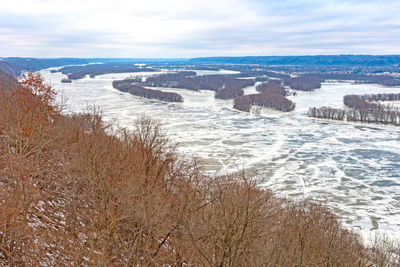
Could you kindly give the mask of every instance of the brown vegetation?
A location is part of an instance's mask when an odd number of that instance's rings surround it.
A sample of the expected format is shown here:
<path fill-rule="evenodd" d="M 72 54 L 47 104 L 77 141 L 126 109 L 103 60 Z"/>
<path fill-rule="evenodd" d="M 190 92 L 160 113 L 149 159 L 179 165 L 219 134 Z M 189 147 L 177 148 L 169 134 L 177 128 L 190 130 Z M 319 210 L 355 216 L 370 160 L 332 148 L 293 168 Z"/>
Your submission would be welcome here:
<path fill-rule="evenodd" d="M 286 90 L 281 86 L 282 82 L 283 81 L 279 80 L 273 79 L 275 80 L 269 80 L 268 82 L 259 84 L 256 88 L 257 91 L 262 92 L 269 92 L 277 94 L 284 96 L 288 95 L 287 94 Z"/>
<path fill-rule="evenodd" d="M 266 92 L 259 94 L 255 94 L 249 95 L 247 96 L 252 104 L 253 105 L 265 107 L 285 112 L 289 112 L 295 109 L 295 103 L 294 103 L 283 96 L 281 95 L 270 92 Z"/>
<path fill-rule="evenodd" d="M 0 75 L 5 74 L 15 77 L 19 76 L 21 72 L 14 64 L 7 62 L 1 59 L 0 60 Z M 3 79 L 1 78 L 0 78 L 1 81 Z"/>
<path fill-rule="evenodd" d="M 60 266 L 69 265 L 92 266 L 383 266 L 399 264 L 392 247 L 367 249 L 362 246 L 355 234 L 343 229 L 338 220 L 326 207 L 308 201 L 293 202 L 274 196 L 271 192 L 258 188 L 256 182 L 239 175 L 212 178 L 202 175 L 196 163 L 179 157 L 158 125 L 150 119 L 141 118 L 136 121 L 136 130 L 114 129 L 102 121 L 101 114 L 95 109 L 91 114 L 61 115 L 53 102 L 54 92 L 44 84 L 39 75 L 29 75 L 23 83 L 23 91 L 14 90 L 14 94 L 0 88 L 0 265 L 13 266 Z"/>
<path fill-rule="evenodd" d="M 234 108 L 241 111 L 250 112 L 252 106 L 250 100 L 248 96 L 238 96 L 240 97 L 235 97 L 234 102 L 233 108 Z"/>
<path fill-rule="evenodd" d="M 10 88 L 15 88 L 19 86 L 18 82 L 11 76 L 0 70 L 0 88 L 5 88 L 3 89 L 8 90 Z"/>
<path fill-rule="evenodd" d="M 292 89 L 306 91 L 311 91 L 315 89 L 321 88 L 321 83 L 322 79 L 321 77 L 317 75 L 307 74 L 308 75 L 303 75 L 296 77 L 292 77 L 285 79 L 285 84 L 291 87 Z"/>
<path fill-rule="evenodd" d="M 308 116 L 316 118 L 320 118 L 336 120 L 344 120 L 346 119 L 346 115 L 348 111 L 342 109 L 338 109 L 324 106 L 319 108 L 313 107 L 309 109 Z"/>
<path fill-rule="evenodd" d="M 159 90 L 149 89 L 132 83 L 130 79 L 126 79 L 128 80 L 117 80 L 112 83 L 113 87 L 123 92 L 127 92 L 134 95 L 147 98 L 150 99 L 155 99 L 167 102 L 183 102 L 183 97 L 177 93 L 173 92 L 164 92 Z"/>
<path fill-rule="evenodd" d="M 346 95 L 343 99 L 344 105 L 348 107 L 350 110 L 337 109 L 329 107 L 314 108 L 310 108 L 308 114 L 311 117 L 328 119 L 352 121 L 356 122 L 367 123 L 386 124 L 398 126 L 400 125 L 400 108 L 393 106 L 367 102 L 370 101 L 391 101 L 400 99 L 400 94 L 379 94 L 375 95 Z"/>
<path fill-rule="evenodd" d="M 288 112 L 294 110 L 296 104 L 286 98 L 287 93 L 285 89 L 280 85 L 281 81 L 279 80 L 271 80 L 266 83 L 262 83 L 255 88 L 262 93 L 258 94 L 252 94 L 244 96 L 236 97 L 234 100 L 234 108 L 243 111 L 249 112 L 252 105 L 270 108 L 281 111 Z"/>
<path fill-rule="evenodd" d="M 384 101 L 391 100 L 397 100 L 400 95 L 394 94 L 380 94 L 378 95 L 348 95 L 344 96 L 344 104 L 351 109 L 354 109 L 348 112 L 347 117 L 347 121 L 357 121 L 369 123 L 378 123 L 396 125 L 400 125 L 400 111 L 398 107 L 388 105 L 384 105 L 376 103 L 371 103 L 367 101 L 376 100 Z"/>
<path fill-rule="evenodd" d="M 370 94 L 358 96 L 361 98 L 368 101 L 399 101 L 400 99 L 400 94 L 398 93 L 385 93 L 381 94 Z"/>
<path fill-rule="evenodd" d="M 196 76 L 196 73 L 191 71 L 182 71 L 177 73 L 171 73 L 158 75 L 147 78 L 145 82 L 138 81 L 136 78 L 135 82 L 143 86 L 162 87 L 179 88 L 198 91 L 199 90 L 210 90 L 216 92 L 215 97 L 221 99 L 232 99 L 238 96 L 242 96 L 244 93 L 242 88 L 253 85 L 256 81 L 253 79 L 237 79 L 227 75 L 212 75 Z"/>
<path fill-rule="evenodd" d="M 147 78 L 145 82 L 145 83 L 139 85 L 147 86 L 156 87 L 177 87 L 178 83 L 186 77 L 192 76 L 196 76 L 196 72 L 192 71 L 180 71 L 176 73 L 166 73 L 153 76 Z M 187 88 L 190 89 L 192 88 Z"/>

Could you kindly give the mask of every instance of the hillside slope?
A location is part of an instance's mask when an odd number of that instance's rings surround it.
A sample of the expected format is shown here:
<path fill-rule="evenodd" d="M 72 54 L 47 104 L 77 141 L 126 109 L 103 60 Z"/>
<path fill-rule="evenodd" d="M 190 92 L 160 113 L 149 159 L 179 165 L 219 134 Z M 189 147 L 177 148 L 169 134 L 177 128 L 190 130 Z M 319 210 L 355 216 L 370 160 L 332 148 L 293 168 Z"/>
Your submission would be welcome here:
<path fill-rule="evenodd" d="M 12 90 L 13 88 L 17 88 L 19 85 L 18 81 L 14 78 L 8 74 L 4 72 L 0 69 L 0 88 L 3 88 L 3 90 Z M 1 60 L 0 62 L 1 64 Z"/>
<path fill-rule="evenodd" d="M 398 252 L 380 244 L 371 249 L 364 248 L 356 235 L 343 228 L 336 217 L 325 207 L 310 201 L 294 202 L 274 196 L 271 192 L 258 188 L 256 183 L 241 174 L 211 178 L 203 174 L 196 161 L 181 157 L 156 122 L 148 118 L 140 118 L 135 122 L 136 130 L 131 132 L 108 125 L 102 121 L 101 114 L 95 107 L 91 114 L 62 115 L 54 103 L 54 91 L 44 83 L 41 76 L 30 74 L 19 87 L 4 81 L 0 87 L 0 266 L 51 266 L 68 265 L 91 266 L 305 266 L 382 266 L 397 264 L 393 256 Z"/>

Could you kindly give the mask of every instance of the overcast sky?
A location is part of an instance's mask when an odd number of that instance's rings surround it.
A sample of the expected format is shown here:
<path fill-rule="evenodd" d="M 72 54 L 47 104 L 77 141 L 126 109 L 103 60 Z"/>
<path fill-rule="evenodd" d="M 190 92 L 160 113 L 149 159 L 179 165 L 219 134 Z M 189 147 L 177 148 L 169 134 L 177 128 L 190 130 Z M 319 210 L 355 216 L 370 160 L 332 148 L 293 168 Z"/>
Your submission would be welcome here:
<path fill-rule="evenodd" d="M 111 0 L 0 0 L 0 57 L 16 56 L 29 57 L 179 57 L 269 55 L 342 54 L 400 54 L 400 0 L 220 0 Z"/>

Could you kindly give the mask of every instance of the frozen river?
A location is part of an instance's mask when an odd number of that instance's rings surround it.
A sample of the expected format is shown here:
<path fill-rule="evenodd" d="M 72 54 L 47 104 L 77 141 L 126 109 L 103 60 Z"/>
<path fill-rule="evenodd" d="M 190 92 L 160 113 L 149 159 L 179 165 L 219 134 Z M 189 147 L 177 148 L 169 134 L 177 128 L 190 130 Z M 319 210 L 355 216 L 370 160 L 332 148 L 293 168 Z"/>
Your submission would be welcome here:
<path fill-rule="evenodd" d="M 307 118 L 308 108 L 312 106 L 326 106 L 343 107 L 343 95 L 348 94 L 383 93 L 400 93 L 400 88 L 388 88 L 373 84 L 325 83 L 322 88 L 311 92 L 301 92 L 289 98 L 296 103 L 296 111 L 289 113 L 282 113 L 262 108 L 260 114 L 248 114 L 232 109 L 232 101 L 214 99 L 214 93 L 209 91 L 196 92 L 182 89 L 161 89 L 180 93 L 183 97 L 185 102 L 173 104 L 144 99 L 113 89 L 111 83 L 115 79 L 119 79 L 135 75 L 148 75 L 148 73 L 114 74 L 101 75 L 94 78 L 86 78 L 67 84 L 60 83 L 64 75 L 44 70 L 42 72 L 48 82 L 59 92 L 63 92 L 68 100 L 68 110 L 76 112 L 84 111 L 87 105 L 97 104 L 104 111 L 105 119 L 115 121 L 121 126 L 130 128 L 138 115 L 144 114 L 160 121 L 174 143 L 179 143 L 179 151 L 202 159 L 206 171 L 220 173 L 246 169 L 255 174 L 262 181 L 261 185 L 271 189 L 281 195 L 296 199 L 307 197 L 320 200 L 328 205 L 343 218 L 343 223 L 367 237 L 372 233 L 383 232 L 400 239 L 400 127 L 346 123 Z M 245 92 L 254 93 L 254 88 L 247 88 Z"/>

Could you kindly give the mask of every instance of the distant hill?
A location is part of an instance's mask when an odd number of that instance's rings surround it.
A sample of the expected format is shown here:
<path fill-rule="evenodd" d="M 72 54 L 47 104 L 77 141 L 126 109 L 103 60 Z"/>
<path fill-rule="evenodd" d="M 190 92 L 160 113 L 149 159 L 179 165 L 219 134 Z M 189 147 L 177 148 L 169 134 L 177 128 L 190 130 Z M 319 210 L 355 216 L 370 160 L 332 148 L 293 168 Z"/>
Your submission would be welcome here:
<path fill-rule="evenodd" d="M 271 65 L 282 65 L 319 67 L 326 66 L 365 67 L 400 67 L 400 55 L 318 55 L 316 56 L 256 56 L 234 57 L 202 57 L 189 59 L 181 58 L 26 58 L 16 57 L 0 58 L 0 70 L 14 77 L 18 76 L 24 71 L 36 71 L 52 67 L 57 67 L 69 65 L 77 65 L 93 63 L 139 63 L 158 64 L 165 65 L 166 63 L 183 64 L 248 64 Z"/>
<path fill-rule="evenodd" d="M 19 84 L 17 80 L 8 74 L 4 72 L 0 69 L 0 88 L 7 90 L 11 90 L 19 86 Z M 1 60 L 0 62 L 0 67 L 1 65 Z"/>
<path fill-rule="evenodd" d="M 91 62 L 87 59 L 73 58 L 28 58 L 10 57 L 8 58 L 4 58 L 0 63 L 7 64 L 7 63 L 13 67 L 13 72 L 2 68 L 2 70 L 11 75 L 16 76 L 20 75 L 22 71 L 30 71 L 28 72 L 36 71 L 47 68 L 54 67 L 69 65 L 87 64 Z"/>
<path fill-rule="evenodd" d="M 0 70 L 1 70 L 10 75 L 16 77 L 20 75 L 23 71 L 27 71 L 32 72 L 52 67 L 59 67 L 69 65 L 79 65 L 93 63 L 161 63 L 159 64 L 168 63 L 183 63 L 188 61 L 188 59 L 176 58 L 108 58 L 31 58 L 11 57 L 6 58 L 0 58 Z"/>
<path fill-rule="evenodd" d="M 7 74 L 15 77 L 19 75 L 20 74 L 20 70 L 13 64 L 5 61 L 4 60 L 0 60 L 0 71 L 2 71 Z"/>
<path fill-rule="evenodd" d="M 384 66 L 399 66 L 400 62 L 400 55 L 319 55 L 315 56 L 256 56 L 234 57 L 205 57 L 193 58 L 188 61 L 192 63 L 213 64 L 249 64 L 272 65 L 291 65 L 314 66 L 362 66 L 366 67 L 369 66 L 373 67 Z"/>

